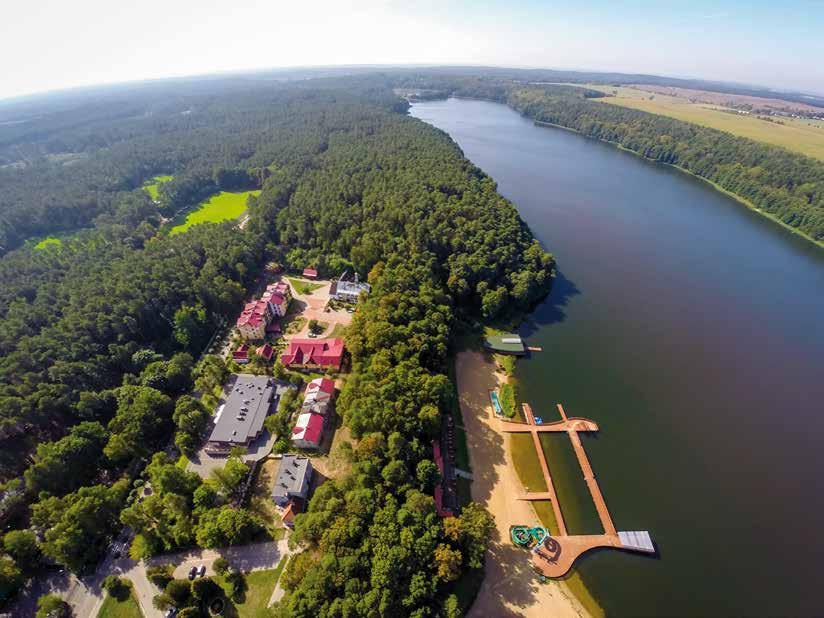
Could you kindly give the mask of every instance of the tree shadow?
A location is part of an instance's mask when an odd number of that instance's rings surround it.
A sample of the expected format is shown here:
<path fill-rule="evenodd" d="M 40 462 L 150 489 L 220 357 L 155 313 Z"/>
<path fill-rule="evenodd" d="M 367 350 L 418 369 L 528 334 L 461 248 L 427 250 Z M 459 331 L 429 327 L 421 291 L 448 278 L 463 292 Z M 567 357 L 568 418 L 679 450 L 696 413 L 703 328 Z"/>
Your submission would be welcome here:
<path fill-rule="evenodd" d="M 521 326 L 520 333 L 523 337 L 528 337 L 536 333 L 540 327 L 563 322 L 566 318 L 566 309 L 571 299 L 582 293 L 575 283 L 566 277 L 561 270 L 557 270 L 556 275 L 551 292 L 544 302 L 538 305 Z"/>

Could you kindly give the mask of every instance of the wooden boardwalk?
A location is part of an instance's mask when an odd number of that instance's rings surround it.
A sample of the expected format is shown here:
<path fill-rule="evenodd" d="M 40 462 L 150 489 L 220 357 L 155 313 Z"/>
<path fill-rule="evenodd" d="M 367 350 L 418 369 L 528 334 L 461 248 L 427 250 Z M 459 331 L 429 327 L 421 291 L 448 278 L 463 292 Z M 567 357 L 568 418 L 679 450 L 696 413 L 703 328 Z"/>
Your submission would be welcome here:
<path fill-rule="evenodd" d="M 537 425 L 530 405 L 525 402 L 522 406 L 526 422 L 500 421 L 501 431 L 508 433 L 531 433 L 536 452 L 547 486 L 547 492 L 530 492 L 520 495 L 518 499 L 531 501 L 550 500 L 559 530 L 559 535 L 548 539 L 546 543 L 531 553 L 534 567 L 546 577 L 560 577 L 566 574 L 580 555 L 594 548 L 607 547 L 654 554 L 654 548 L 647 532 L 618 532 L 615 526 L 578 433 L 585 431 L 598 431 L 598 425 L 591 420 L 575 417 L 569 418 L 561 404 L 556 405 L 562 420 L 555 422 Z M 553 480 L 538 434 L 546 432 L 566 432 L 570 439 L 604 531 L 601 535 L 568 535 Z"/>

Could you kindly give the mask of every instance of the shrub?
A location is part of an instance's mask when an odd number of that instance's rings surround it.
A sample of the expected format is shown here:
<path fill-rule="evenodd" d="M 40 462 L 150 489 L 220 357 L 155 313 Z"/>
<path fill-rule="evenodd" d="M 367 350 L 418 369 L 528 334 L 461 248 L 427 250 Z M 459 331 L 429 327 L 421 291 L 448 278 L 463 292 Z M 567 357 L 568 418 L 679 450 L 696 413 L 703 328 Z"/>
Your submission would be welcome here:
<path fill-rule="evenodd" d="M 128 597 L 130 590 L 130 582 L 127 580 L 110 574 L 109 576 L 105 577 L 102 584 L 103 587 L 110 596 L 120 601 L 124 600 Z"/>
<path fill-rule="evenodd" d="M 514 387 L 508 383 L 502 386 L 500 390 L 500 401 L 504 415 L 510 418 L 514 417 L 516 409 L 515 392 Z"/>
<path fill-rule="evenodd" d="M 159 565 L 155 566 L 151 566 L 146 568 L 146 574 L 149 581 L 163 591 L 166 587 L 173 579 L 171 572 L 172 570 L 170 565 Z"/>
<path fill-rule="evenodd" d="M 212 566 L 215 572 L 220 575 L 224 575 L 228 572 L 231 567 L 230 563 L 228 561 L 225 557 L 221 556 L 215 559 Z"/>

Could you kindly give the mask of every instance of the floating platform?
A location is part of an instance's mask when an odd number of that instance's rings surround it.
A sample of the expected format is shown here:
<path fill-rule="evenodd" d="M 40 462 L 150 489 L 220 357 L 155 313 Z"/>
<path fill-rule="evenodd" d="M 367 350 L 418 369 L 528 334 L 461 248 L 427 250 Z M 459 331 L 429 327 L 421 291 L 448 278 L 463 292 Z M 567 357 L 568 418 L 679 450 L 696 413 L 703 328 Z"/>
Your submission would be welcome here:
<path fill-rule="evenodd" d="M 621 543 L 621 547 L 628 550 L 638 551 L 650 553 L 655 553 L 655 549 L 652 540 L 648 531 L 619 531 L 618 536 Z"/>

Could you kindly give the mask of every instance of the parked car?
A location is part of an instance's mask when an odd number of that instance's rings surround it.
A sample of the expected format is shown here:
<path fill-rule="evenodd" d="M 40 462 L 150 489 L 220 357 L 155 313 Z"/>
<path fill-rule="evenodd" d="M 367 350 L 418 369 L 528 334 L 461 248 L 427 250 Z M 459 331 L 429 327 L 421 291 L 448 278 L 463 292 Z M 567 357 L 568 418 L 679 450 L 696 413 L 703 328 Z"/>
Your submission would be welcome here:
<path fill-rule="evenodd" d="M 199 567 L 198 572 L 199 577 L 204 577 L 206 573 L 206 566 L 201 564 Z"/>
<path fill-rule="evenodd" d="M 193 566 L 192 566 L 189 572 L 188 577 L 189 580 L 194 580 L 197 575 L 197 571 L 198 571 L 197 567 Z"/>
<path fill-rule="evenodd" d="M 177 608 L 171 607 L 173 608 L 168 609 L 164 616 L 166 617 L 164 618 L 173 618 L 177 615 L 178 611 Z"/>

